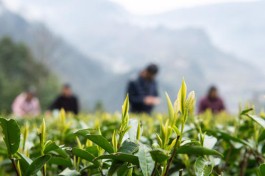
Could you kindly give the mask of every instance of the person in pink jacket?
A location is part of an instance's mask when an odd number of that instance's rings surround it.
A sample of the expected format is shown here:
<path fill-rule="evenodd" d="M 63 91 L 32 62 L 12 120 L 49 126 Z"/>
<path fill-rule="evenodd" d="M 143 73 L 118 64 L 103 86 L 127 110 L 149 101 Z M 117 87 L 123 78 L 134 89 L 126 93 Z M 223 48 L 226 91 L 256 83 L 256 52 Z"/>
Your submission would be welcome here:
<path fill-rule="evenodd" d="M 39 115 L 41 110 L 40 107 L 39 101 L 37 97 L 35 95 L 35 91 L 33 90 L 29 90 L 27 91 L 22 93 L 17 96 L 14 101 L 12 105 L 12 110 L 14 115 L 18 117 L 29 116 L 35 116 Z"/>

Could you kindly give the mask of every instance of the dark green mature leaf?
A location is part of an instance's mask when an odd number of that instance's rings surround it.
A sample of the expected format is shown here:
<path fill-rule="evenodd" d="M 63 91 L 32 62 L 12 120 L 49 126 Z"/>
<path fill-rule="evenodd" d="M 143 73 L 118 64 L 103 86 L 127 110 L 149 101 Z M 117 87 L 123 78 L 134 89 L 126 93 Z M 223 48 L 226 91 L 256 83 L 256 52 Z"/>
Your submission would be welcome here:
<path fill-rule="evenodd" d="M 163 163 L 165 161 L 169 159 L 169 158 L 170 157 L 161 150 L 158 149 L 150 151 L 151 157 L 152 155 L 153 160 L 159 163 Z"/>
<path fill-rule="evenodd" d="M 130 171 L 127 165 L 125 164 L 122 165 L 122 166 L 118 168 L 117 173 L 118 176 L 128 176 Z"/>
<path fill-rule="evenodd" d="M 217 151 L 215 150 L 210 149 L 199 146 L 182 146 L 178 148 L 177 151 L 178 154 L 182 154 L 195 155 L 201 155 L 199 156 L 208 155 L 213 155 L 221 157 L 223 157 L 223 155 Z"/>
<path fill-rule="evenodd" d="M 231 135 L 225 132 L 219 131 L 214 131 L 211 130 L 207 131 L 207 134 L 210 134 L 214 136 L 219 139 L 222 139 L 229 142 L 230 141 L 231 141 L 243 144 L 249 146 L 249 144 L 245 141 L 239 138 L 231 136 Z"/>
<path fill-rule="evenodd" d="M 111 165 L 108 171 L 108 176 L 112 176 L 119 168 L 123 166 L 123 162 L 115 160 L 114 160 Z"/>
<path fill-rule="evenodd" d="M 99 162 L 95 160 L 94 161 L 95 157 L 91 154 L 89 153 L 85 150 L 77 148 L 73 148 L 72 153 L 73 151 L 73 154 L 81 158 L 94 164 L 97 166 L 99 166 Z"/>
<path fill-rule="evenodd" d="M 149 148 L 145 145 L 144 144 L 140 144 L 139 150 L 137 154 L 138 155 L 140 167 L 144 176 L 148 176 L 151 175 L 154 168 L 155 163 L 150 153 L 150 148 Z"/>
<path fill-rule="evenodd" d="M 261 176 L 265 176 L 265 164 L 261 164 L 259 167 L 259 171 Z"/>
<path fill-rule="evenodd" d="M 209 176 L 211 173 L 213 168 L 212 164 L 211 164 L 206 160 L 202 157 L 201 157 L 197 158 L 197 159 L 195 163 L 195 172 L 196 176 Z"/>
<path fill-rule="evenodd" d="M 113 147 L 112 146 L 108 141 L 106 138 L 101 135 L 86 135 L 86 138 L 90 140 L 102 148 L 109 153 L 113 153 L 114 151 Z"/>
<path fill-rule="evenodd" d="M 254 110 L 252 109 L 254 108 L 248 108 L 250 109 L 246 109 L 241 112 L 240 115 L 245 115 Z"/>
<path fill-rule="evenodd" d="M 55 142 L 51 141 L 47 141 L 44 147 L 44 153 L 46 154 L 50 152 L 51 151 L 53 151 L 59 148 L 58 144 L 57 146 Z"/>
<path fill-rule="evenodd" d="M 53 156 L 48 162 L 50 164 L 61 166 L 68 167 L 72 167 L 73 165 L 70 158 L 65 158 Z"/>
<path fill-rule="evenodd" d="M 104 155 L 100 156 L 96 158 L 96 160 L 103 159 L 107 159 L 121 161 L 131 163 L 135 165 L 139 165 L 139 162 L 138 157 L 130 154 L 122 153 L 114 153 L 116 154 Z"/>
<path fill-rule="evenodd" d="M 50 154 L 55 153 L 63 157 L 67 158 L 68 156 L 66 152 L 54 142 L 49 140 L 49 141 L 46 142 L 44 148 L 44 154 Z"/>
<path fill-rule="evenodd" d="M 265 130 L 263 130 L 258 139 L 258 142 L 264 141 L 265 139 Z"/>
<path fill-rule="evenodd" d="M 256 115 L 248 115 L 247 113 L 248 118 L 249 117 L 254 121 L 264 128 L 265 128 L 265 120 L 262 118 Z"/>
<path fill-rule="evenodd" d="M 8 119 L 0 118 L 0 125 L 2 128 L 2 132 L 4 136 L 4 141 L 6 145 L 9 157 L 17 152 L 18 148 L 19 148 L 20 140 L 20 129 L 17 123 L 14 119 Z"/>
<path fill-rule="evenodd" d="M 32 162 L 32 160 L 23 154 L 22 154 L 18 152 L 17 155 L 19 159 L 20 164 L 20 168 L 21 168 L 23 174 L 25 175 L 27 171 L 28 168 Z"/>
<path fill-rule="evenodd" d="M 70 168 L 67 168 L 58 175 L 60 176 L 80 176 L 81 175 L 78 171 L 69 169 Z"/>
<path fill-rule="evenodd" d="M 45 155 L 43 156 L 42 156 L 34 160 L 29 166 L 26 173 L 27 176 L 34 175 L 40 170 L 41 170 L 44 165 L 51 159 L 51 156 L 49 155 Z"/>
<path fill-rule="evenodd" d="M 86 150 L 86 151 L 96 157 L 99 155 L 99 151 L 97 146 L 91 146 L 84 149 Z"/>
<path fill-rule="evenodd" d="M 98 132 L 96 131 L 98 130 L 94 129 L 88 128 L 90 129 L 84 129 L 78 130 L 74 132 L 75 135 L 84 136 L 85 138 L 85 136 L 90 134 L 93 133 Z"/>
<path fill-rule="evenodd" d="M 128 140 L 126 140 L 126 142 L 125 140 L 120 148 L 119 148 L 118 152 L 123 153 L 133 154 L 134 153 L 138 151 L 139 147 L 139 145 L 135 143 Z"/>
<path fill-rule="evenodd" d="M 8 153 L 6 148 L 0 147 L 0 156 L 4 156 L 4 157 L 8 156 Z"/>

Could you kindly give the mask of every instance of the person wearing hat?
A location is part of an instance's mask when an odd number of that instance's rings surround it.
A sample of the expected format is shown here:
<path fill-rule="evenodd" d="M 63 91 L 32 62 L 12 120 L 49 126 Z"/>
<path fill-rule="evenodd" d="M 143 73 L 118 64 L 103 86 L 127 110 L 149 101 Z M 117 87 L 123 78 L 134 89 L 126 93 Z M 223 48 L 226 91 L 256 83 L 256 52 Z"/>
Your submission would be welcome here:
<path fill-rule="evenodd" d="M 160 103 L 157 84 L 155 80 L 155 78 L 158 72 L 158 66 L 154 64 L 149 64 L 145 69 L 140 72 L 139 77 L 135 80 L 133 80 L 128 83 L 127 92 L 129 96 L 130 106 L 130 111 L 133 113 L 145 113 L 150 114 L 152 111 L 155 105 L 157 105 Z"/>
<path fill-rule="evenodd" d="M 34 88 L 30 88 L 16 97 L 12 105 L 12 110 L 14 115 L 18 117 L 31 116 L 35 116 L 39 115 L 41 110 L 39 101 L 37 97 L 36 96 L 36 92 Z"/>

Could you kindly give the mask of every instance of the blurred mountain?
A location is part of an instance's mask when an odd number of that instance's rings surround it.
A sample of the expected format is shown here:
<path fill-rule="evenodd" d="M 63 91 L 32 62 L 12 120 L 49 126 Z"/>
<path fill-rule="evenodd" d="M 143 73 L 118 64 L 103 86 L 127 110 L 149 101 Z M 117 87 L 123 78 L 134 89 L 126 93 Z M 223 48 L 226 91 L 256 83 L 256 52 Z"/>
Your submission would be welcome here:
<path fill-rule="evenodd" d="M 38 23 L 32 23 L 27 21 L 23 18 L 16 14 L 11 12 L 2 6 L 0 4 L 0 37 L 7 36 L 11 36 L 15 40 L 19 42 L 24 42 L 29 45 L 33 53 L 37 59 L 45 64 L 49 67 L 51 71 L 55 72 L 60 78 L 62 83 L 68 83 L 72 84 L 75 90 L 82 99 L 82 104 L 85 109 L 93 106 L 94 102 L 98 101 L 98 97 L 100 97 L 101 91 L 100 93 L 101 84 L 107 80 L 111 77 L 111 73 L 107 72 L 95 61 L 84 55 L 80 52 L 77 49 L 61 38 L 56 36 L 48 29 L 42 24 Z"/>
<path fill-rule="evenodd" d="M 64 28 L 71 28 L 75 27 L 78 32 L 71 36 L 61 36 L 66 37 L 67 41 L 59 37 L 42 24 L 35 23 L 27 21 L 24 18 L 5 9 L 0 16 L 0 36 L 9 35 L 17 40 L 28 43 L 39 60 L 47 65 L 62 78 L 62 82 L 71 82 L 82 100 L 84 108 L 92 107 L 97 101 L 102 101 L 107 110 L 112 111 L 120 109 L 125 93 L 125 87 L 128 80 L 134 74 L 144 67 L 146 63 L 153 62 L 158 63 L 161 69 L 161 73 L 158 78 L 162 97 L 165 90 L 171 95 L 172 99 L 176 96 L 177 90 L 184 76 L 190 89 L 195 90 L 199 97 L 203 95 L 210 84 L 216 84 L 220 87 L 230 109 L 235 109 L 239 100 L 244 100 L 250 97 L 252 90 L 264 88 L 264 76 L 252 65 L 231 54 L 224 52 L 213 43 L 206 32 L 200 28 L 190 27 L 179 29 L 165 27 L 161 25 L 157 27 L 141 27 L 130 22 L 131 15 L 122 10 L 119 6 L 104 0 L 92 0 L 90 1 L 81 1 L 79 5 L 83 7 L 77 10 L 80 12 L 74 17 L 74 11 L 70 11 L 71 18 L 76 20 L 76 23 L 64 23 Z M 73 41 L 74 47 L 68 41 Z M 86 10 L 85 6 L 93 10 Z M 108 5 L 103 5 L 105 1 Z M 160 108 L 165 110 L 165 106 Z M 67 15 L 65 19 L 70 18 Z M 78 26 L 82 23 L 82 27 Z"/>
<path fill-rule="evenodd" d="M 138 18 L 137 23 L 144 25 L 157 26 L 161 25 L 171 29 L 177 29 L 181 28 L 194 27 L 202 29 L 208 34 L 216 45 L 226 51 L 232 53 L 240 58 L 251 62 L 260 68 L 261 68 L 264 63 L 265 50 L 262 48 L 265 44 L 265 37 L 264 33 L 265 29 L 265 15 L 264 11 L 265 5 L 265 1 L 261 0 L 254 0 L 256 1 L 251 1 L 231 3 L 224 3 L 194 7 L 195 8 L 178 9 L 162 14 L 151 16 L 144 18 Z"/>

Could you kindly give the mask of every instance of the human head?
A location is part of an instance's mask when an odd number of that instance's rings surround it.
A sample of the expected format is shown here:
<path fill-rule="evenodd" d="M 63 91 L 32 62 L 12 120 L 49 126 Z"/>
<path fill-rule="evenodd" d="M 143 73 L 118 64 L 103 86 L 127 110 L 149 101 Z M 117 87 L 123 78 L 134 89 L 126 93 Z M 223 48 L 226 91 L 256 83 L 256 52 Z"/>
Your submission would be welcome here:
<path fill-rule="evenodd" d="M 150 80 L 154 80 L 159 70 L 157 65 L 155 64 L 149 64 L 143 71 L 141 75 L 143 75 L 141 76 L 145 78 L 143 79 Z"/>
<path fill-rule="evenodd" d="M 62 88 L 62 95 L 66 97 L 68 97 L 72 96 L 72 90 L 70 85 L 68 84 L 64 84 Z"/>
<path fill-rule="evenodd" d="M 26 94 L 26 100 L 29 101 L 30 101 L 35 97 L 36 93 L 36 89 L 33 87 L 28 88 L 25 92 Z"/>
<path fill-rule="evenodd" d="M 208 91 L 208 97 L 211 98 L 218 98 L 218 90 L 215 86 L 211 86 Z"/>

